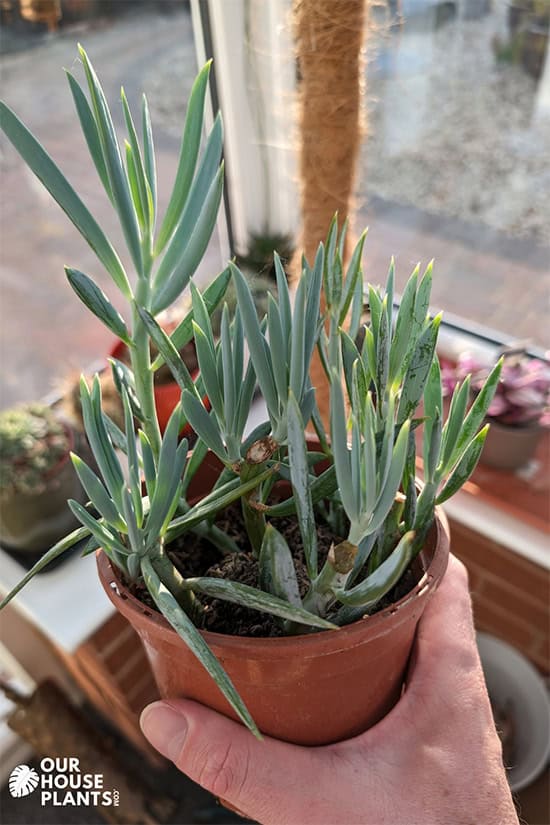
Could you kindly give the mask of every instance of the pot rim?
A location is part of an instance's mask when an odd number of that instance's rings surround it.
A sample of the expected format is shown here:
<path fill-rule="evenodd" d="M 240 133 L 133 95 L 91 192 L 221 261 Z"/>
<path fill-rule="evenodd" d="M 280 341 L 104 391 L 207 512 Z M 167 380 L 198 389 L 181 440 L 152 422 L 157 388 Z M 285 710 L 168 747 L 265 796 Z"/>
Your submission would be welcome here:
<path fill-rule="evenodd" d="M 239 651 L 270 656 L 291 651 L 299 644 L 301 656 L 317 656 L 324 653 L 332 653 L 339 647 L 334 645 L 337 637 L 341 642 L 340 648 L 349 648 L 363 643 L 366 629 L 370 638 L 379 637 L 392 632 L 414 612 L 422 602 L 433 595 L 447 568 L 450 543 L 448 521 L 442 509 L 436 506 L 434 522 L 429 532 L 427 542 L 432 542 L 435 546 L 432 559 L 415 587 L 399 600 L 383 610 L 333 631 L 315 631 L 309 634 L 278 637 L 261 637 L 237 636 L 203 630 L 199 631 L 211 648 Z M 122 584 L 114 567 L 101 548 L 96 553 L 99 577 L 111 602 L 127 618 L 132 614 L 142 623 L 148 624 L 165 637 L 180 637 L 160 612 L 150 608 L 130 593 L 127 587 Z"/>

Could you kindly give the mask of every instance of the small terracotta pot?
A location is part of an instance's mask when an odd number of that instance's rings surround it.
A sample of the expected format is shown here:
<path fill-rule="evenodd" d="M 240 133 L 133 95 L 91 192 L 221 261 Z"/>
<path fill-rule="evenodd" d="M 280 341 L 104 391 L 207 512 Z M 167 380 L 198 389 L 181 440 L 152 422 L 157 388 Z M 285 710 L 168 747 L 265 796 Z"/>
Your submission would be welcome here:
<path fill-rule="evenodd" d="M 425 546 L 418 558 L 419 581 L 410 593 L 389 608 L 338 630 L 281 638 L 247 638 L 202 631 L 203 636 L 229 675 L 262 732 L 279 739 L 303 745 L 315 746 L 343 740 L 366 730 L 388 713 L 400 696 L 418 621 L 446 570 L 449 551 L 448 524 L 439 510 Z M 130 594 L 104 553 L 98 550 L 97 560 L 100 579 L 109 598 L 141 636 L 162 698 L 186 697 L 196 700 L 232 718 L 236 716 L 209 675 L 160 613 L 151 610 Z M 208 456 L 200 470 L 194 492 L 205 494 L 219 470 L 217 461 Z"/>
<path fill-rule="evenodd" d="M 522 427 L 501 424 L 494 420 L 488 419 L 490 427 L 481 455 L 481 461 L 485 465 L 501 469 L 515 470 L 527 464 L 534 457 L 543 429 L 537 424 Z"/>

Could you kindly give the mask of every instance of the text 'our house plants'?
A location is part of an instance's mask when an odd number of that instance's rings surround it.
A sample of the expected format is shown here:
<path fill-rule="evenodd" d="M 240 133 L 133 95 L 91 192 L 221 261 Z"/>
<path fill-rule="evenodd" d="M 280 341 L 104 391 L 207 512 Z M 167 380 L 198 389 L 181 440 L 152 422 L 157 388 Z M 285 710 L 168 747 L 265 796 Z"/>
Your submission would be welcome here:
<path fill-rule="evenodd" d="M 480 429 L 499 378 L 498 364 L 466 414 L 469 380 L 457 387 L 447 420 L 443 422 L 440 369 L 435 351 L 440 318 L 428 316 L 432 270 L 414 271 L 395 311 L 393 263 L 384 292 L 369 286 L 370 322 L 357 346 L 364 292 L 361 264 L 364 234 L 344 272 L 342 258 L 345 236 L 334 219 L 313 263 L 305 261 L 293 301 L 279 259 L 275 257 L 278 299 L 268 298 L 267 315 L 259 321 L 246 279 L 232 263 L 202 294 L 191 281 L 213 231 L 223 186 L 222 128 L 219 114 L 200 152 L 209 64 L 198 74 L 189 102 L 175 182 L 165 215 L 158 216 L 153 140 L 146 99 L 142 101 L 140 138 L 122 92 L 127 138 L 121 152 L 105 96 L 85 51 L 80 49 L 89 98 L 71 74 L 67 75 L 86 140 L 109 201 L 118 214 L 136 273 L 131 279 L 103 231 L 47 153 L 7 106 L 1 109 L 3 131 L 96 252 L 128 306 L 123 318 L 88 275 L 67 267 L 68 281 L 82 301 L 130 350 L 131 366 L 112 364 L 124 411 L 124 432 L 102 410 L 100 385 L 81 383 L 85 427 L 99 472 L 74 455 L 73 462 L 90 499 L 88 505 L 68 502 L 83 526 L 52 548 L 6 600 L 48 562 L 87 535 L 86 553 L 97 551 L 100 575 L 110 598 L 138 630 L 147 648 L 162 695 L 189 695 L 240 719 L 253 731 L 314 745 L 350 736 L 378 720 L 398 698 L 419 616 L 447 566 L 447 529 L 435 507 L 458 490 L 475 468 L 488 428 Z M 154 373 L 166 363 L 181 389 L 181 399 L 161 436 L 153 395 Z M 317 348 L 331 389 L 330 429 L 325 433 L 310 378 L 310 361 Z M 191 310 L 169 336 L 154 319 L 191 287 Z M 267 420 L 245 438 L 245 428 L 257 383 L 267 405 Z M 231 280 L 237 295 L 237 311 L 222 310 L 219 336 L 214 336 L 210 318 Z M 415 429 L 423 424 L 424 485 L 415 482 Z M 193 339 L 200 372 L 193 379 L 177 351 Z M 198 437 L 192 449 L 177 436 L 188 422 Z M 119 451 L 125 452 L 129 474 L 122 473 Z M 159 353 L 151 363 L 151 340 Z M 414 416 L 422 401 L 423 420 Z"/>

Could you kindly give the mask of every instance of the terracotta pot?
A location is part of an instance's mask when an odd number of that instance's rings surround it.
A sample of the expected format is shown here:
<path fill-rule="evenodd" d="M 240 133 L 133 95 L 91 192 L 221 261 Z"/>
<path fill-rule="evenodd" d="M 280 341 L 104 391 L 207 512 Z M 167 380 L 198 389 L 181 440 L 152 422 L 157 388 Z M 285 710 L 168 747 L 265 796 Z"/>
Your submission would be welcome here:
<path fill-rule="evenodd" d="M 419 581 L 411 592 L 389 608 L 338 630 L 284 638 L 246 638 L 206 632 L 202 634 L 230 676 L 262 732 L 280 739 L 304 745 L 321 745 L 349 738 L 373 725 L 389 712 L 400 696 L 417 624 L 446 569 L 449 550 L 448 524 L 439 511 L 424 548 L 418 558 Z M 196 700 L 235 719 L 234 713 L 212 680 L 181 639 L 159 613 L 151 610 L 130 594 L 102 551 L 98 551 L 97 560 L 100 579 L 109 598 L 140 635 L 152 667 L 160 694 L 164 698 L 183 696 Z M 219 462 L 208 455 L 190 492 L 198 495 L 207 493 L 219 471 Z"/>
<path fill-rule="evenodd" d="M 489 419 L 490 427 L 481 456 L 481 460 L 485 465 L 501 469 L 513 470 L 522 467 L 532 459 L 536 451 L 543 429 L 537 424 L 521 427 L 501 424 L 496 421 Z"/>

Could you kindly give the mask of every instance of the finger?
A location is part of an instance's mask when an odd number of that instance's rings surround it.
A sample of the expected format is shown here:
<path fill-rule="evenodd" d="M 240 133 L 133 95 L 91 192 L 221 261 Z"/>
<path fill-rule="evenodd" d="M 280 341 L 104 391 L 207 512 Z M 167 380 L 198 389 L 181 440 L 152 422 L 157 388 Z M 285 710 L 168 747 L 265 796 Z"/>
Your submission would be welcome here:
<path fill-rule="evenodd" d="M 301 823 L 323 821 L 319 809 L 324 797 L 319 791 L 323 762 L 314 751 L 268 738 L 259 741 L 243 726 L 197 703 L 187 700 L 171 700 L 166 702 L 156 702 L 144 709 L 141 718 L 142 730 L 152 745 L 194 781 L 244 814 L 263 823 Z"/>

